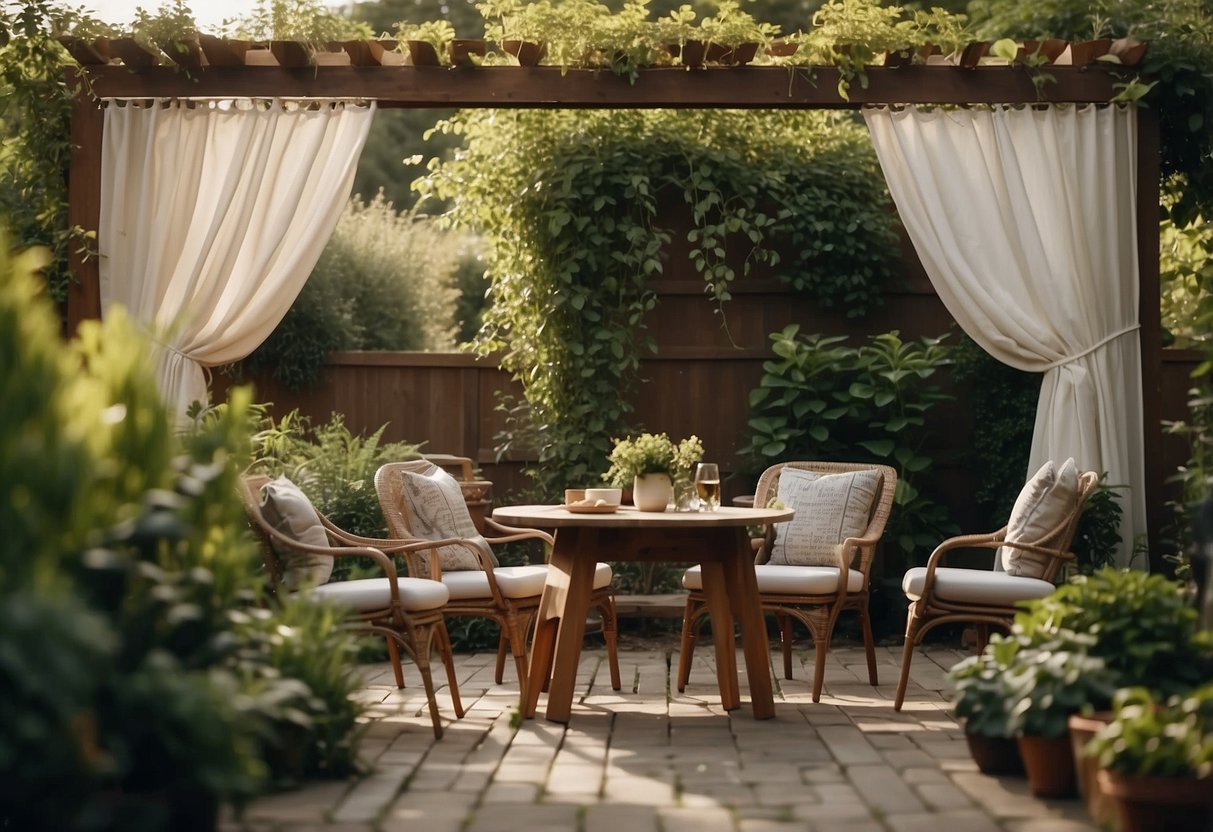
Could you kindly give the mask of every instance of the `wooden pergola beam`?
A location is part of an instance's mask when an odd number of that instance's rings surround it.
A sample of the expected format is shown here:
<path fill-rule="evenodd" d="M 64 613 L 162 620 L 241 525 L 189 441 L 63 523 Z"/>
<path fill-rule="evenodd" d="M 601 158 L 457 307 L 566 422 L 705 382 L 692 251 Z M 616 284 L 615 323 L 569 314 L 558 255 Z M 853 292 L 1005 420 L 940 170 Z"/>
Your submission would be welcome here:
<path fill-rule="evenodd" d="M 327 67 L 294 69 L 269 67 L 213 68 L 193 71 L 190 76 L 167 66 L 134 71 L 118 66 L 88 67 L 94 95 L 104 98 L 201 97 L 300 97 L 376 99 L 383 107 L 670 108 L 778 108 L 851 109 L 867 104 L 1030 104 L 1042 102 L 1101 103 L 1113 98 L 1117 76 L 1097 67 L 1049 67 L 1053 81 L 1036 86 L 1033 73 L 1021 67 L 980 67 L 969 69 L 941 66 L 875 67 L 867 70 L 868 87 L 853 79 L 847 101 L 838 94 L 838 68 L 715 67 L 693 70 L 666 68 L 644 70 L 634 84 L 607 71 L 571 70 L 563 75 L 558 67 Z"/>

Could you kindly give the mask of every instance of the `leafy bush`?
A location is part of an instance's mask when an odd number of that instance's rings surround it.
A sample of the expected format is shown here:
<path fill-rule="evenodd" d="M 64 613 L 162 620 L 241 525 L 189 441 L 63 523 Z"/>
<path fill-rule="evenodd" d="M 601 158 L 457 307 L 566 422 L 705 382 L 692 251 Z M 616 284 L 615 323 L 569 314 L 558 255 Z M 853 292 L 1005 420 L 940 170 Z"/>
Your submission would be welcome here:
<path fill-rule="evenodd" d="M 343 414 L 333 413 L 329 423 L 313 427 L 309 419 L 293 409 L 276 422 L 266 417 L 253 439 L 254 462 L 251 470 L 275 476 L 284 474 L 298 485 L 321 512 L 343 529 L 362 536 L 384 538 L 389 536 L 374 485 L 374 474 L 384 463 L 417 458 L 419 446 L 405 442 L 380 444 L 385 425 L 368 437 L 353 435 L 345 425 Z"/>
<path fill-rule="evenodd" d="M 1213 775 L 1213 685 L 1205 685 L 1187 694 L 1161 702 L 1146 688 L 1129 688 L 1118 692 L 1114 700 L 1115 717 L 1109 724 L 1100 729 L 1089 745 L 1087 752 L 1097 757 L 1102 768 L 1128 775 L 1163 777 L 1208 778 Z"/>
<path fill-rule="evenodd" d="M 454 311 L 459 292 L 456 283 L 465 262 L 475 258 L 475 249 L 470 237 L 437 229 L 432 219 L 414 213 L 398 214 L 380 192 L 369 203 L 352 197 L 305 287 L 278 327 L 244 363 L 249 369 L 272 368 L 273 378 L 295 389 L 314 382 L 328 353 L 338 350 L 398 350 L 441 351 L 454 349 L 458 324 Z"/>
<path fill-rule="evenodd" d="M 1162 576 L 1139 571 L 1105 568 L 1089 576 L 1076 576 L 1044 599 L 1026 602 L 1014 621 L 1013 632 L 1031 646 L 1053 641 L 1066 631 L 1095 638 L 1088 651 L 1105 661 L 1118 686 L 1145 686 L 1165 694 L 1188 690 L 1213 674 L 1213 655 L 1206 641 L 1197 637 L 1197 617 L 1185 587 Z"/>
<path fill-rule="evenodd" d="M 350 688 L 315 690 L 267 660 L 256 664 L 257 683 L 236 655 L 248 632 L 243 619 L 257 600 L 253 550 L 235 488 L 239 462 L 248 454 L 249 394 L 244 390 L 179 439 L 149 372 L 148 344 L 118 308 L 103 323 L 89 322 L 66 348 L 59 339 L 57 322 L 30 271 L 30 257 L 14 261 L 0 253 L 0 380 L 6 404 L 0 413 L 0 515 L 6 531 L 0 547 L 0 756 L 6 775 L 0 782 L 0 827 L 18 829 L 147 830 L 206 826 L 222 802 L 239 803 L 262 788 L 277 761 L 261 753 L 289 725 L 303 732 L 299 748 L 315 744 L 314 724 Z M 305 649 L 321 657 L 340 651 L 341 633 L 330 629 L 313 633 Z M 351 726 L 333 722 L 333 736 Z"/>
<path fill-rule="evenodd" d="M 898 470 L 895 506 L 885 537 L 887 544 L 898 548 L 905 562 L 911 562 L 917 549 L 928 551 L 957 529 L 944 508 L 929 492 L 933 460 L 923 453 L 929 434 L 925 415 L 946 397 L 934 375 L 949 362 L 949 351 L 940 338 L 926 338 L 916 342 L 903 342 L 896 331 L 874 337 L 860 348 L 847 345 L 845 337 L 826 337 L 816 334 L 800 335 L 797 324 L 771 335 L 775 357 L 764 363 L 764 374 L 759 387 L 751 391 L 747 443 L 739 451 L 758 472 L 776 462 L 798 459 L 838 460 L 887 464 Z"/>

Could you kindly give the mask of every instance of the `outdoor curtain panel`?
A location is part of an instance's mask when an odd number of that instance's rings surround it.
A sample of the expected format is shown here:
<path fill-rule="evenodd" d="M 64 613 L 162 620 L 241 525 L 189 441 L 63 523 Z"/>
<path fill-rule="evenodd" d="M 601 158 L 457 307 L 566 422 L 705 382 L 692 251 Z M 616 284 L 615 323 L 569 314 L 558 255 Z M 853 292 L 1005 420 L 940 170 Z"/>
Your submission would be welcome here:
<path fill-rule="evenodd" d="M 324 248 L 349 197 L 357 163 L 376 106 L 337 101 L 206 100 L 110 101 L 105 102 L 100 222 L 98 232 L 100 287 L 103 315 L 113 303 L 122 305 L 152 333 L 158 381 L 167 403 L 182 415 L 193 401 L 209 401 L 204 367 L 226 364 L 247 356 L 271 333 L 296 298 Z"/>
<path fill-rule="evenodd" d="M 1135 219 L 1136 185 L 1136 114 L 1132 108 L 1064 105 L 959 109 L 864 109 L 864 115 L 893 199 L 918 254 L 943 303 L 969 336 L 999 360 L 1022 370 L 1044 372 L 1028 469 L 1032 473 L 1046 461 L 1074 457 L 1081 469 L 1106 472 L 1109 485 L 1120 486 L 1124 541 L 1116 562 L 1127 567 L 1135 536 L 1146 533 L 1140 344 L 1138 338 L 1138 270 Z"/>

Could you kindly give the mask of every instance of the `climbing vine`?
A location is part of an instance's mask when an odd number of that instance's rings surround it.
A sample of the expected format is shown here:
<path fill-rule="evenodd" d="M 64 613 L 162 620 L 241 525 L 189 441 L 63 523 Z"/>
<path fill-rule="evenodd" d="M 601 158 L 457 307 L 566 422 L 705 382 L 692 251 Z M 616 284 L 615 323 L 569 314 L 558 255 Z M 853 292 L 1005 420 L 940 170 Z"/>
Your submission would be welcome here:
<path fill-rule="evenodd" d="M 629 401 L 642 355 L 656 350 L 642 323 L 658 300 L 650 281 L 667 273 L 700 275 L 707 296 L 723 317 L 733 284 L 758 266 L 849 316 L 861 315 L 876 304 L 896 265 L 895 217 L 866 136 L 852 120 L 822 113 L 659 111 L 467 111 L 439 125 L 438 131 L 463 135 L 467 148 L 450 161 L 433 163 L 430 175 L 416 185 L 426 195 L 447 200 L 450 221 L 482 230 L 487 238 L 491 304 L 474 346 L 479 353 L 500 355 L 502 366 L 522 385 L 525 400 L 503 402 L 511 421 L 500 449 L 523 448 L 538 454 L 537 487 L 550 496 L 566 482 L 584 482 L 604 469 L 612 437 L 629 431 Z M 680 233 L 665 222 L 680 203 L 691 228 Z M 685 233 L 686 261 L 671 261 L 670 244 Z"/>

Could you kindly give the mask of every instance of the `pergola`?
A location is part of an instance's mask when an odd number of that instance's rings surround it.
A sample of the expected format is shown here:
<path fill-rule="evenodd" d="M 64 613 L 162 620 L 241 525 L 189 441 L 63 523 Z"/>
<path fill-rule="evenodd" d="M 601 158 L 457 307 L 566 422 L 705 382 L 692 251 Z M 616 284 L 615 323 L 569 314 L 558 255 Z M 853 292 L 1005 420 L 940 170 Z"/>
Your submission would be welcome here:
<path fill-rule="evenodd" d="M 767 66 L 648 69 L 634 83 L 605 71 L 504 66 L 458 68 L 381 66 L 368 61 L 365 65 L 308 67 L 214 66 L 182 72 L 170 67 L 129 68 L 121 65 L 90 65 L 80 69 L 72 116 L 73 157 L 70 170 L 69 222 L 96 231 L 100 217 L 104 118 L 99 99 L 228 98 L 311 98 L 376 100 L 380 107 L 858 109 L 866 105 L 970 105 L 1107 104 L 1115 97 L 1118 74 L 1106 65 L 1047 67 L 1054 81 L 1037 88 L 1030 69 L 1018 66 L 912 66 L 867 68 L 867 87 L 852 82 L 848 101 L 837 94 L 838 70 L 832 67 L 792 68 Z M 1160 378 L 1162 367 L 1159 271 L 1159 135 L 1157 114 L 1146 107 L 1137 112 L 1136 236 L 1139 277 L 1138 315 L 1143 400 L 1146 516 L 1153 543 L 1164 520 Z M 102 315 L 98 261 L 74 254 L 68 311 L 69 325 Z M 1162 568 L 1158 546 L 1151 546 L 1152 569 Z"/>

